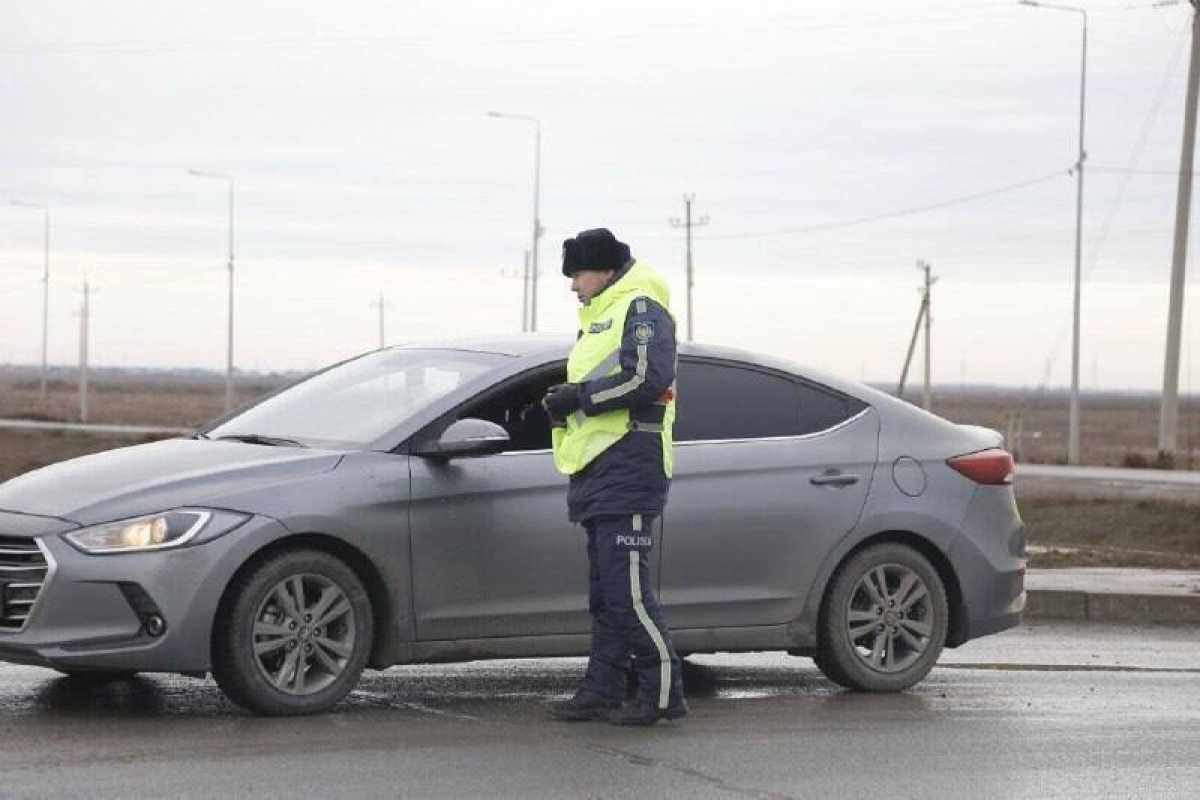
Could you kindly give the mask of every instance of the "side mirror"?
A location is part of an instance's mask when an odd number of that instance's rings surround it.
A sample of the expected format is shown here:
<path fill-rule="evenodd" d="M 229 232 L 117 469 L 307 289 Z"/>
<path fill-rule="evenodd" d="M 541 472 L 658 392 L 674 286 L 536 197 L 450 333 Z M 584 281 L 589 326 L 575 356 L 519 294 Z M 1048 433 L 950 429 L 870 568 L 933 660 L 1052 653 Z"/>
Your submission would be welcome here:
<path fill-rule="evenodd" d="M 501 426 L 489 421 L 475 418 L 464 418 L 450 425 L 436 442 L 427 444 L 414 453 L 419 456 L 449 458 L 486 456 L 502 452 L 509 446 L 511 440 L 506 430 Z"/>

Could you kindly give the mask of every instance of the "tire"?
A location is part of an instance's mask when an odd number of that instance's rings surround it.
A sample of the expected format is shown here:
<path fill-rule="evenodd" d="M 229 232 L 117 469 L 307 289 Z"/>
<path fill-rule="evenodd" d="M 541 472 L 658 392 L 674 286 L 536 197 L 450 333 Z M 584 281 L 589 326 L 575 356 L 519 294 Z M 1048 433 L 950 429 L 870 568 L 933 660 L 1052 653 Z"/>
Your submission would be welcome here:
<path fill-rule="evenodd" d="M 327 710 L 347 695 L 357 682 L 372 649 L 373 621 L 371 602 L 360 579 L 352 569 L 336 557 L 320 551 L 306 549 L 280 552 L 236 577 L 227 590 L 218 611 L 212 639 L 213 676 L 220 687 L 233 702 L 253 712 L 274 716 L 312 714 Z"/>
<path fill-rule="evenodd" d="M 813 660 L 829 679 L 848 688 L 865 691 L 903 691 L 924 678 L 938 658 L 946 640 L 949 613 L 943 581 L 928 560 L 913 548 L 895 542 L 865 548 L 842 566 L 828 586 L 820 617 L 818 653 Z"/>

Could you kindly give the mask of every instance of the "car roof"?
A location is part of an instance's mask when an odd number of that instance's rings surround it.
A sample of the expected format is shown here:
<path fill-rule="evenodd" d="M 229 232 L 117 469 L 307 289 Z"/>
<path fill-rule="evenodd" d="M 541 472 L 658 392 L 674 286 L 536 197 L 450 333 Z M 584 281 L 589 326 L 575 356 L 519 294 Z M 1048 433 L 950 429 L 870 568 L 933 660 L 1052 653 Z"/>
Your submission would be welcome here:
<path fill-rule="evenodd" d="M 572 335 L 549 333 L 527 333 L 482 337 L 438 339 L 401 345 L 394 349 L 445 349 L 500 354 L 531 361 L 549 360 L 555 358 L 566 358 L 575 339 Z M 864 384 L 839 378 L 832 374 L 783 358 L 730 347 L 692 342 L 679 342 L 678 355 L 736 361 L 778 370 L 805 377 L 851 395 L 861 396 L 874 390 Z"/>

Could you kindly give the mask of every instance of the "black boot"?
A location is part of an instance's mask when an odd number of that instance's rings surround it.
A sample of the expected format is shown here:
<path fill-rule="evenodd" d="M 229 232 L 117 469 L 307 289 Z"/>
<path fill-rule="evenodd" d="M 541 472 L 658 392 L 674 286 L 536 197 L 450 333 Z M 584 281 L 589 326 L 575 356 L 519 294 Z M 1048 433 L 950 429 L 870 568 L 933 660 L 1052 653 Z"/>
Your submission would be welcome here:
<path fill-rule="evenodd" d="M 617 725 L 646 726 L 652 725 L 660 719 L 675 720 L 685 716 L 690 712 L 685 699 L 681 698 L 675 704 L 669 705 L 666 709 L 661 709 L 656 706 L 634 702 L 628 703 L 611 712 L 608 718 L 610 722 Z"/>
<path fill-rule="evenodd" d="M 565 701 L 558 701 L 547 704 L 547 711 L 552 718 L 562 721 L 582 721 L 608 719 L 611 713 L 620 708 L 620 704 L 618 700 L 606 698 L 588 689 L 580 688 L 571 698 Z"/>

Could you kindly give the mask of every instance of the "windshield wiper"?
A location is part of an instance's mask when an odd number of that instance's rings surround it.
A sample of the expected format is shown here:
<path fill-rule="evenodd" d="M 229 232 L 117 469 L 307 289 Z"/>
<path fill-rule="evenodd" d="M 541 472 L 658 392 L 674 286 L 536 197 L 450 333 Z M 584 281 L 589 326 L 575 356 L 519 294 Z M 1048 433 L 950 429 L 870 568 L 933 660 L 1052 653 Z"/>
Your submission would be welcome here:
<path fill-rule="evenodd" d="M 307 446 L 295 440 L 258 434 L 233 434 L 218 437 L 218 440 L 233 440 L 246 443 L 270 446 L 280 446 L 299 447 L 303 448 Z"/>

